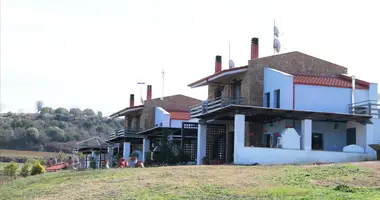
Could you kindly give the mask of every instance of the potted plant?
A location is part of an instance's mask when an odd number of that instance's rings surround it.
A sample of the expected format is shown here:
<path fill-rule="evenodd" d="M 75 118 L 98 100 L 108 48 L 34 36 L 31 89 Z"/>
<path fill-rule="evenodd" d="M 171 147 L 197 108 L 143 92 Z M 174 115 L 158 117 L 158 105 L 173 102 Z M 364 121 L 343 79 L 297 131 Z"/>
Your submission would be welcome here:
<path fill-rule="evenodd" d="M 130 156 L 130 160 L 132 161 L 136 161 L 139 155 L 137 152 L 133 152 Z"/>
<path fill-rule="evenodd" d="M 202 158 L 202 165 L 208 165 L 209 163 L 209 162 L 206 156 Z"/>

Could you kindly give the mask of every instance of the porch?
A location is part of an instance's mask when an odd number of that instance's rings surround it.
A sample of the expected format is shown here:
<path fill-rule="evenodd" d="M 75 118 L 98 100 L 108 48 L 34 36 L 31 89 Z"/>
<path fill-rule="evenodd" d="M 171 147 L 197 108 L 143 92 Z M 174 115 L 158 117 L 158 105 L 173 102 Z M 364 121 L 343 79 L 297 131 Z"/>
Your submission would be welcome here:
<path fill-rule="evenodd" d="M 372 141 L 374 132 L 374 128 L 370 121 L 371 116 L 365 115 L 359 115 L 288 110 L 267 108 L 253 106 L 231 105 L 226 106 L 203 113 L 198 115 L 200 122 L 198 126 L 198 137 L 197 164 L 202 164 L 202 158 L 212 159 L 211 164 L 231 163 L 238 164 L 288 164 L 303 163 L 326 162 L 346 162 L 353 161 L 372 160 L 376 158 L 376 152 L 368 146 Z M 219 141 L 209 140 L 215 134 L 215 127 L 219 127 Z M 210 153 L 210 149 L 217 151 L 217 155 Z"/>

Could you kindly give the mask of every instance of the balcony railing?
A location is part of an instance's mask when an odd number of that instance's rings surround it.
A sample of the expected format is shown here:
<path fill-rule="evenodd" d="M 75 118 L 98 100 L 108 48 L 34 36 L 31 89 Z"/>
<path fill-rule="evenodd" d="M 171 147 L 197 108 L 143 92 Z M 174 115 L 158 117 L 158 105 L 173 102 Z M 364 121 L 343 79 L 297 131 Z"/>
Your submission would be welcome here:
<path fill-rule="evenodd" d="M 370 101 L 366 101 L 358 102 L 353 104 L 349 104 L 349 112 L 352 114 L 359 114 L 376 116 L 380 117 L 380 104 L 375 100 L 368 100 Z"/>
<path fill-rule="evenodd" d="M 195 118 L 200 115 L 204 114 L 208 112 L 211 112 L 220 108 L 225 107 L 225 106 L 234 104 L 235 105 L 242 105 L 246 104 L 245 99 L 241 97 L 235 98 L 237 97 L 221 97 L 213 100 L 207 100 L 203 102 L 200 104 L 190 107 L 190 116 L 191 118 Z"/>
<path fill-rule="evenodd" d="M 123 137 L 128 135 L 132 135 L 137 133 L 143 130 L 141 129 L 120 129 L 113 131 L 109 133 L 109 140 L 115 139 L 115 138 L 119 137 Z"/>

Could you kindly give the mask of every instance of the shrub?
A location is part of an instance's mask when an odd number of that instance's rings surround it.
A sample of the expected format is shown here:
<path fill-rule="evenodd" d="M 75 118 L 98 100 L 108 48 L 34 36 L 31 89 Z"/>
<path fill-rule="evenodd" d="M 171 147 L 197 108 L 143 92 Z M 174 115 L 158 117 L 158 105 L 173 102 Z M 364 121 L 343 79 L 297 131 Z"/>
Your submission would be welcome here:
<path fill-rule="evenodd" d="M 26 177 L 30 175 L 31 171 L 31 165 L 28 161 L 26 162 L 25 162 L 21 169 L 20 174 L 21 176 Z"/>
<path fill-rule="evenodd" d="M 11 163 L 4 167 L 4 173 L 9 176 L 12 177 L 16 177 L 18 169 L 18 167 L 15 162 L 11 162 Z"/>
<path fill-rule="evenodd" d="M 34 175 L 41 174 L 45 173 L 45 169 L 41 164 L 40 162 L 36 161 L 33 166 L 31 170 L 31 175 Z"/>

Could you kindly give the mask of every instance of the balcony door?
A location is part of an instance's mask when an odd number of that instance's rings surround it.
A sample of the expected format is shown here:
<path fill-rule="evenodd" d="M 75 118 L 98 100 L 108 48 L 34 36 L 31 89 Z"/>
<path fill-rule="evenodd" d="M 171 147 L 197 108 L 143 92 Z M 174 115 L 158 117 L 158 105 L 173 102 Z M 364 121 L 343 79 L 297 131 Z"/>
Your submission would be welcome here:
<path fill-rule="evenodd" d="M 240 104 L 241 100 L 241 81 L 234 81 L 232 84 L 232 98 L 233 104 Z"/>

